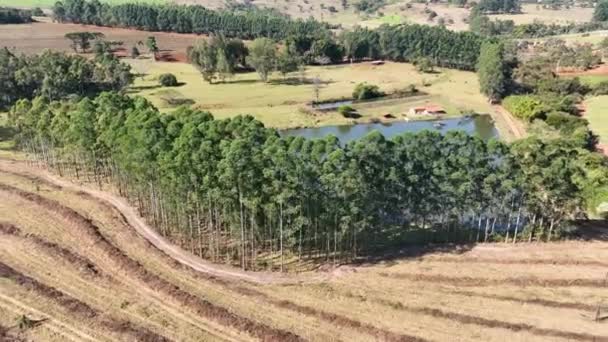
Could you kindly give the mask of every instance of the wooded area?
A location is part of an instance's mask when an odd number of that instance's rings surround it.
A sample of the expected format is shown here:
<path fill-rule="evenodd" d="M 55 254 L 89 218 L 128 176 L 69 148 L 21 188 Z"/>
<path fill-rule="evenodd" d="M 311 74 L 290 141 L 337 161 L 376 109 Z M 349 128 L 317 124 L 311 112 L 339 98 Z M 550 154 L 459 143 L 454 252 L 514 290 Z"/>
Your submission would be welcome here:
<path fill-rule="evenodd" d="M 606 160 L 561 138 L 547 142 L 532 137 L 509 146 L 499 141 L 484 141 L 461 132 L 405 134 L 389 141 L 377 132 L 343 146 L 333 137 L 317 140 L 280 136 L 276 130 L 267 128 L 249 116 L 217 121 L 208 113 L 183 108 L 171 114 L 161 114 L 143 98 L 130 98 L 114 93 L 105 93 L 94 99 L 51 102 L 43 97 L 19 101 L 9 114 L 19 131 L 19 144 L 61 174 L 94 181 L 101 187 L 110 181 L 140 209 L 141 213 L 165 236 L 195 253 L 213 260 L 235 263 L 250 269 L 264 268 L 270 256 L 281 259 L 287 256 L 333 260 L 346 260 L 409 245 L 420 245 L 431 242 L 524 241 L 556 239 L 567 231 L 567 220 L 583 210 L 585 193 L 596 186 L 606 169 Z"/>
<path fill-rule="evenodd" d="M 291 34 L 315 35 L 319 31 L 328 29 L 326 24 L 313 20 L 293 20 L 269 11 L 249 11 L 243 12 L 221 11 L 214 11 L 198 5 L 186 6 L 137 3 L 132 3 L 113 5 L 96 1 L 74 0 L 66 0 L 57 2 L 53 9 L 55 21 L 64 22 L 69 22 L 103 26 L 136 28 L 141 30 L 185 33 L 208 34 L 222 34 L 228 37 L 235 37 L 245 39 L 252 39 L 260 37 L 266 37 L 276 39 L 282 39 Z"/>
<path fill-rule="evenodd" d="M 129 65 L 122 63 L 111 53 L 100 54 L 93 60 L 77 55 L 72 55 L 48 50 L 39 55 L 26 56 L 14 54 L 6 48 L 1 48 L 0 53 L 0 103 L 0 109 L 7 109 L 19 99 L 30 99 L 37 96 L 44 96 L 50 99 L 60 99 L 70 95 L 94 95 L 105 90 L 120 90 L 131 83 L 132 77 Z"/>
<path fill-rule="evenodd" d="M 474 70 L 483 38 L 474 33 L 464 32 L 454 32 L 442 27 L 435 27 L 420 25 L 383 26 L 376 30 L 371 30 L 358 28 L 352 31 L 346 31 L 336 38 L 328 29 L 327 25 L 312 19 L 305 21 L 293 20 L 264 11 L 228 12 L 209 10 L 200 6 L 128 4 L 114 6 L 91 1 L 77 0 L 66 0 L 56 4 L 54 11 L 56 21 L 108 26 L 138 28 L 143 30 L 217 35 L 228 38 L 254 39 L 263 37 L 284 41 L 295 48 L 289 52 L 297 53 L 307 63 L 320 63 L 319 58 L 324 58 L 330 63 L 342 62 L 344 57 L 354 61 L 370 58 L 371 59 L 382 58 L 395 61 L 412 61 L 420 57 L 426 57 L 433 61 L 436 65 L 467 70 Z"/>
<path fill-rule="evenodd" d="M 21 9 L 0 7 L 0 24 L 17 24 L 28 23 L 32 22 L 32 12 L 29 10 L 25 10 Z"/>

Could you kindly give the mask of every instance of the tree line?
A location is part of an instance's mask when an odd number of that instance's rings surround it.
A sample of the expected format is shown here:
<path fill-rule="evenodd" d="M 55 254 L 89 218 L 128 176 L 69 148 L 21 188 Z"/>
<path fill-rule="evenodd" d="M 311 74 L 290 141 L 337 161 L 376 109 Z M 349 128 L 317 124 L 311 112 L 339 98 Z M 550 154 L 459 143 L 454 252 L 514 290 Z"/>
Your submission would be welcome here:
<path fill-rule="evenodd" d="M 467 70 L 474 70 L 483 38 L 475 34 L 464 32 L 454 32 L 442 27 L 432 27 L 424 25 L 405 25 L 393 26 L 385 25 L 376 30 L 358 28 L 352 31 L 345 31 L 337 38 L 323 24 L 312 19 L 305 21 L 288 19 L 273 12 L 251 11 L 230 13 L 221 11 L 212 11 L 200 6 L 154 5 L 141 4 L 107 5 L 95 1 L 75 0 L 66 0 L 57 3 L 54 10 L 57 21 L 109 26 L 129 27 L 145 30 L 188 33 L 211 34 L 227 38 L 249 39 L 264 38 L 280 41 L 289 46 L 289 53 L 298 57 L 304 64 L 325 64 L 342 62 L 346 58 L 352 61 L 381 58 L 396 61 L 412 61 L 421 57 L 430 58 L 436 65 Z"/>
<path fill-rule="evenodd" d="M 71 95 L 87 96 L 96 94 L 102 91 L 117 90 L 122 90 L 132 82 L 132 76 L 129 65 L 121 62 L 111 53 L 102 54 L 91 60 L 81 56 L 55 52 L 48 50 L 38 55 L 18 55 L 3 47 L 0 52 L 0 109 L 7 109 L 19 99 L 31 99 L 37 96 L 44 96 L 50 99 L 61 99 Z"/>
<path fill-rule="evenodd" d="M 141 30 L 185 33 L 208 34 L 212 33 L 244 39 L 252 39 L 260 37 L 264 37 L 281 40 L 290 34 L 314 34 L 319 31 L 327 29 L 325 24 L 312 20 L 294 20 L 269 11 L 258 10 L 252 11 L 214 11 L 198 5 L 185 6 L 137 3 L 129 3 L 117 5 L 112 5 L 94 0 L 64 0 L 56 3 L 53 9 L 55 21 L 64 22 L 70 22 L 102 26 L 136 28 Z"/>
<path fill-rule="evenodd" d="M 32 13 L 30 10 L 18 9 L 14 8 L 0 7 L 0 24 L 17 24 L 30 23 L 33 21 L 32 17 Z"/>
<path fill-rule="evenodd" d="M 10 110 L 9 118 L 18 131 L 18 145 L 61 174 L 86 179 L 103 187 L 109 181 L 139 209 L 142 214 L 162 235 L 201 256 L 212 260 L 237 264 L 250 269 L 258 269 L 296 259 L 350 260 L 388 249 L 427 243 L 493 241 L 535 241 L 556 239 L 567 232 L 568 220 L 581 212 L 585 205 L 583 193 L 608 179 L 606 160 L 562 138 L 548 142 L 533 137 L 510 145 L 496 140 L 488 141 L 457 131 L 442 135 L 436 132 L 407 133 L 388 140 L 377 131 L 343 146 L 334 136 L 313 140 L 297 137 L 284 137 L 247 115 L 218 121 L 210 113 L 184 108 L 163 115 L 145 99 L 109 92 L 93 98 L 52 101 L 45 97 L 21 100 Z"/>

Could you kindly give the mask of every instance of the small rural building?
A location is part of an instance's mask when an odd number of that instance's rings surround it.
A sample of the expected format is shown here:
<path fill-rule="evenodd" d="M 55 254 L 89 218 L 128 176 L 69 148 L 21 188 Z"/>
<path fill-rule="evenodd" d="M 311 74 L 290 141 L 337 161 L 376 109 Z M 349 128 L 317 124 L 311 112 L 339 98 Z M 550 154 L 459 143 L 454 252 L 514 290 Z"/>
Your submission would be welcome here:
<path fill-rule="evenodd" d="M 414 115 L 437 115 L 446 114 L 446 112 L 441 106 L 435 105 L 426 105 L 424 106 L 412 107 L 409 112 L 409 114 Z"/>
<path fill-rule="evenodd" d="M 382 60 L 374 60 L 376 61 L 372 61 L 371 64 L 375 66 L 385 65 L 384 64 L 386 63 Z"/>

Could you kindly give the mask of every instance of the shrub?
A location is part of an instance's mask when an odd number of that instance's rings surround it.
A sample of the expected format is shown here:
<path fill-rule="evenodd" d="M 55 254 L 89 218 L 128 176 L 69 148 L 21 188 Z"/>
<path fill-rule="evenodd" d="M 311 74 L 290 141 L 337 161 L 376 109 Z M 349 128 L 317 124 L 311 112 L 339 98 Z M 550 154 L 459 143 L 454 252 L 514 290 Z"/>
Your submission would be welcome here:
<path fill-rule="evenodd" d="M 545 122 L 549 125 L 565 133 L 569 134 L 573 132 L 578 128 L 587 126 L 587 122 L 586 120 L 568 113 L 560 112 L 552 112 L 547 115 Z"/>
<path fill-rule="evenodd" d="M 41 17 L 45 16 L 45 14 L 40 7 L 37 7 L 32 10 L 32 16 L 37 16 Z"/>
<path fill-rule="evenodd" d="M 378 86 L 365 83 L 359 83 L 355 88 L 353 92 L 353 98 L 356 100 L 363 100 L 375 98 L 379 97 L 384 96 L 384 93 L 380 91 Z"/>
<path fill-rule="evenodd" d="M 602 95 L 608 95 L 608 81 L 603 81 L 599 83 L 593 88 L 593 94 L 597 96 Z"/>
<path fill-rule="evenodd" d="M 531 122 L 538 118 L 544 118 L 547 111 L 545 104 L 537 97 L 532 95 L 513 95 L 504 99 L 502 103 L 505 108 L 514 115 L 519 118 Z"/>
<path fill-rule="evenodd" d="M 348 105 L 343 105 L 338 108 L 338 112 L 345 117 L 351 117 L 351 116 L 356 110 L 352 107 Z"/>
<path fill-rule="evenodd" d="M 177 79 L 174 74 L 169 73 L 165 73 L 167 74 L 162 74 L 159 78 L 159 82 L 162 86 L 169 87 L 174 87 L 178 85 L 178 83 Z"/>
<path fill-rule="evenodd" d="M 430 73 L 434 71 L 434 64 L 431 59 L 424 57 L 420 57 L 416 59 L 415 59 L 413 63 L 415 66 L 417 71 L 425 73 Z"/>

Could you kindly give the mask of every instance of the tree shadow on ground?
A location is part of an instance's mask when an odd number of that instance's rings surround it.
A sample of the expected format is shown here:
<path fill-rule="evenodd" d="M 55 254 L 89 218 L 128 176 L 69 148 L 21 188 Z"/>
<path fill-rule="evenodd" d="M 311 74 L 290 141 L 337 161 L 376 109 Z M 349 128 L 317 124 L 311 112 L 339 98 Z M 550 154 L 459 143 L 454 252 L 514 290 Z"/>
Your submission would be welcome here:
<path fill-rule="evenodd" d="M 381 252 L 373 252 L 366 256 L 358 258 L 349 264 L 356 266 L 379 265 L 389 267 L 397 264 L 399 260 L 408 258 L 415 259 L 423 256 L 427 254 L 439 253 L 462 254 L 472 250 L 476 245 L 476 243 L 439 243 L 435 244 L 429 244 L 422 246 L 404 246 L 400 248 Z"/>
<path fill-rule="evenodd" d="M 287 77 L 289 78 L 275 79 L 271 80 L 267 83 L 274 85 L 288 85 L 292 86 L 307 85 L 315 84 L 315 79 L 307 78 L 291 77 Z M 320 84 L 325 85 L 327 85 L 335 82 L 332 81 L 320 81 Z"/>
<path fill-rule="evenodd" d="M 8 126 L 0 125 L 0 142 L 4 141 L 8 141 L 12 140 L 15 136 L 17 132 L 16 131 L 13 127 Z"/>
<path fill-rule="evenodd" d="M 162 88 L 162 86 L 160 85 L 150 85 L 146 86 L 135 86 L 129 87 L 128 91 L 126 92 L 131 93 L 147 90 L 152 90 Z"/>
<path fill-rule="evenodd" d="M 598 220 L 581 220 L 574 223 L 575 229 L 573 233 L 574 237 L 581 240 L 586 241 L 599 241 L 604 242 L 608 241 L 608 220 L 596 219 Z"/>
<path fill-rule="evenodd" d="M 214 82 L 213 85 L 232 84 L 249 84 L 262 83 L 262 81 L 261 80 L 253 79 L 255 80 L 247 79 L 245 80 L 236 80 L 220 82 Z"/>

